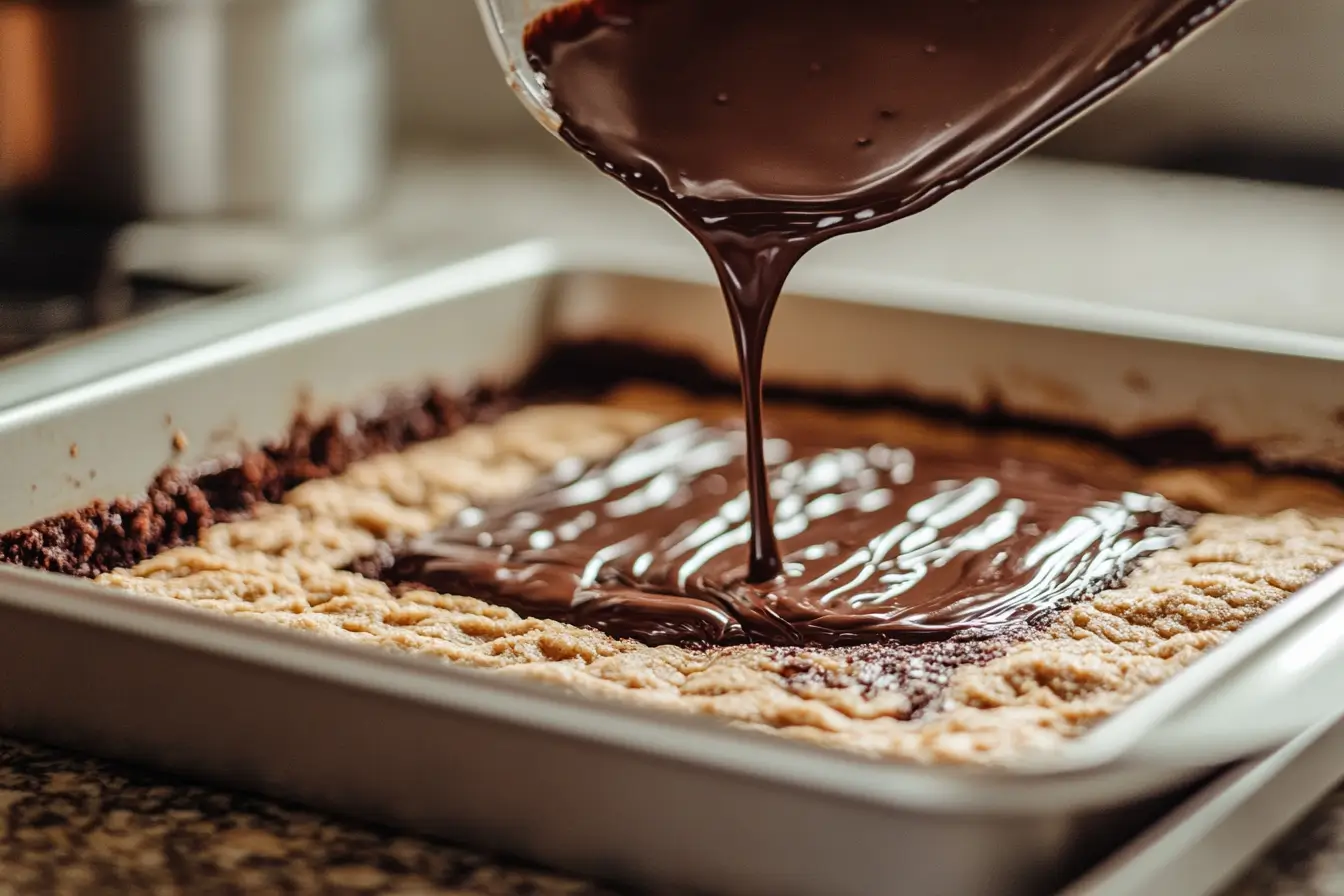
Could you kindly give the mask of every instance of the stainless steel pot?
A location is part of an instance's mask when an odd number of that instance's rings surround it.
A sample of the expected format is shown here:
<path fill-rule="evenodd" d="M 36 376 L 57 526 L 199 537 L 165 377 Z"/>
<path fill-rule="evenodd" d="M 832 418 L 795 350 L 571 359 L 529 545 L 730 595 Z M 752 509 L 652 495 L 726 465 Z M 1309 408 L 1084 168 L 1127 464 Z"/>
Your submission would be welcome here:
<path fill-rule="evenodd" d="M 384 46 L 372 0 L 11 0 L 0 4 L 0 185 L 25 209 L 36 206 L 69 215 L 126 220 L 145 217 L 213 216 L 277 218 L 319 224 L 354 213 L 375 195 L 385 169 L 386 110 Z"/>

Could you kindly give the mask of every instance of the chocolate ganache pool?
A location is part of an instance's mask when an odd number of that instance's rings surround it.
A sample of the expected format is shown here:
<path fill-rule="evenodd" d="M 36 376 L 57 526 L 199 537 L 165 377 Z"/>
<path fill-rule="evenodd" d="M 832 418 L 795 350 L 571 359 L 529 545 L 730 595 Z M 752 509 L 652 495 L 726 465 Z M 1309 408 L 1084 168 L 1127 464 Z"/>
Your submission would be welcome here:
<path fill-rule="evenodd" d="M 1115 582 L 1139 556 L 1176 544 L 1192 517 L 1160 497 L 1126 491 L 1122 483 L 1090 479 L 1039 461 L 1019 461 L 986 444 L 973 452 L 943 455 L 858 439 L 839 449 L 833 433 L 794 427 L 768 434 L 764 443 L 782 572 L 768 583 L 751 583 L 744 548 L 750 537 L 750 504 L 743 461 L 747 437 L 741 429 L 689 419 L 663 426 L 600 464 L 563 461 L 545 483 L 517 502 L 463 511 L 449 526 L 405 546 L 382 574 L 386 581 L 485 598 L 530 615 L 557 618 L 650 643 L 712 643 L 845 644 L 883 637 L 923 641 L 970 628 L 991 630 L 1032 618 Z"/>

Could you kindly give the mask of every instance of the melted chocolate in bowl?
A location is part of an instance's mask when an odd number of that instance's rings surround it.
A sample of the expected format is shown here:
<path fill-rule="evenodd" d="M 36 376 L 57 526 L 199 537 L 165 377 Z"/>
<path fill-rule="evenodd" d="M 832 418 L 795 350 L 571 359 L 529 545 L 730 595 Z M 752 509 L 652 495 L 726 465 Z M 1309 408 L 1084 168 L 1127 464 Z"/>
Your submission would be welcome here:
<path fill-rule="evenodd" d="M 1160 497 L 1126 492 L 1118 482 L 1083 481 L 1059 467 L 1017 461 L 987 446 L 962 456 L 922 455 L 877 442 L 837 450 L 827 432 L 791 431 L 765 441 L 782 574 L 766 584 L 751 584 L 744 548 L 750 538 L 749 499 L 742 461 L 748 441 L 742 431 L 686 420 L 658 429 L 600 465 L 561 464 L 551 481 L 522 501 L 492 509 L 469 508 L 450 527 L 406 547 L 383 577 L 391 581 L 478 596 L 530 615 L 559 618 L 652 643 L 731 643 L 749 640 L 786 644 L 844 644 L 886 637 L 920 641 L 972 628 L 991 631 L 1034 618 L 1115 581 L 1141 555 L 1175 544 L 1189 519 Z"/>
<path fill-rule="evenodd" d="M 562 137 L 604 171 L 668 210 L 700 241 L 713 261 L 730 308 L 743 381 L 752 526 L 736 537 L 750 549 L 746 572 L 726 559 L 698 566 L 689 578 L 669 569 L 662 580 L 670 592 L 684 584 L 724 595 L 734 607 L 758 606 L 737 579 L 769 584 L 786 571 L 773 534 L 761 433 L 761 369 L 768 323 L 789 270 L 809 248 L 838 233 L 869 228 L 919 211 L 1005 162 L 1079 110 L 1118 89 L 1234 0 L 596 0 L 575 0 L 532 21 L 523 37 L 529 59 L 550 92 Z M 794 625 L 745 610 L 728 614 L 756 631 Z M 867 619 L 868 611 L 830 614 L 831 599 L 819 616 L 839 631 L 842 619 Z M 903 616 L 888 622 L 896 630 L 915 630 L 920 619 Z M 952 614 L 969 625 L 981 617 L 960 609 Z M 666 612 L 682 619 L 676 601 L 666 600 Z M 729 629 L 728 617 L 701 610 Z M 830 592 L 820 584 L 812 598 L 818 602 Z"/>
<path fill-rule="evenodd" d="M 633 190 L 659 202 L 701 235 L 815 242 L 819 234 L 866 228 L 912 213 L 972 181 L 1095 101 L 1115 91 L 1231 4 L 1230 0 L 624 0 L 576 0 L 534 19 L 524 34 L 525 51 L 549 91 L 565 140 Z"/>

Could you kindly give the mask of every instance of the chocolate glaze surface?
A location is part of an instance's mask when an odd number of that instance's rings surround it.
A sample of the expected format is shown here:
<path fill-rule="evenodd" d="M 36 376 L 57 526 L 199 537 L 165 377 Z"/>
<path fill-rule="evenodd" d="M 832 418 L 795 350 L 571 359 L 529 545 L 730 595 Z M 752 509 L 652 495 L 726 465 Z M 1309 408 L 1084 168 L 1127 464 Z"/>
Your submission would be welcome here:
<path fill-rule="evenodd" d="M 531 615 L 559 618 L 652 643 L 847 644 L 885 637 L 918 642 L 972 629 L 988 633 L 1032 618 L 1116 581 L 1136 558 L 1176 543 L 1192 518 L 1159 497 L 1132 493 L 1101 475 L 1089 482 L 1045 464 L 1016 461 L 988 446 L 964 456 L 915 455 L 900 447 L 858 439 L 836 449 L 836 434 L 792 429 L 765 440 L 782 574 L 765 584 L 753 584 L 742 548 L 750 539 L 749 498 L 741 462 L 749 438 L 740 428 L 715 426 L 690 418 L 658 429 L 602 464 L 562 463 L 544 486 L 517 503 L 465 510 L 451 526 L 403 548 L 382 576 L 389 581 L 481 597 Z"/>
<path fill-rule="evenodd" d="M 537 17 L 524 32 L 524 47 L 561 120 L 560 135 L 605 172 L 669 211 L 707 250 L 728 301 L 742 377 L 750 490 L 749 581 L 765 583 L 783 572 L 772 525 L 761 444 L 761 379 L 766 335 L 775 303 L 792 267 L 809 248 L 838 233 L 867 229 L 922 210 L 1023 151 L 1061 122 L 1120 87 L 1230 5 L 1231 0 L 700 0 L 575 0 Z"/>

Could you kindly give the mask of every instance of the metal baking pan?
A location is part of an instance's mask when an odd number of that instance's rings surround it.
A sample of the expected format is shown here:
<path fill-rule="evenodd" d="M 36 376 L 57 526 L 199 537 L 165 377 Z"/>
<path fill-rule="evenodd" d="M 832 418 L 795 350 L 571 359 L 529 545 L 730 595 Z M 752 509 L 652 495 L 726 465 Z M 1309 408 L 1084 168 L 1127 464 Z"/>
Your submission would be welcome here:
<path fill-rule="evenodd" d="M 114 755 L 621 879 L 739 893 L 911 893 L 1048 892 L 1087 867 L 1224 764 L 1298 735 L 1338 696 L 1344 676 L 1344 570 L 1329 573 L 1144 699 L 1054 755 L 1010 768 L 974 769 L 879 762 L 689 718 L 578 698 L 551 688 L 254 625 L 28 570 L 0 567 L 0 727 L 10 732 Z M 9 467 L 0 484 L 0 530 L 100 499 L 138 492 L 168 462 L 192 464 L 283 433 L 299 403 L 311 410 L 352 404 L 394 386 L 437 380 L 451 387 L 521 373 L 549 340 L 605 335 L 691 348 L 725 369 L 731 357 L 722 307 L 696 254 L 654 247 L 529 242 L 404 276 L 328 304 L 278 291 L 265 297 L 266 323 L 99 379 L 0 411 L 0 452 Z M 803 269 L 780 310 L 767 364 L 771 378 L 836 386 L 894 386 L 972 406 L 996 397 L 1012 410 L 1128 430 L 1174 420 L 1193 422 L 1273 458 L 1344 466 L 1340 424 L 1329 392 L 1344 360 L 1344 342 L 941 285 L 870 280 L 823 269 Z M 193 446 L 184 457 L 172 454 L 178 429 Z"/>
<path fill-rule="evenodd" d="M 1339 760 L 1344 746 L 1344 707 L 1269 754 L 1247 761 L 1231 769 L 1071 885 L 1060 896 L 1213 896 L 1238 878 L 1264 850 L 1285 833 L 1344 778 L 1344 764 Z"/>

